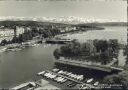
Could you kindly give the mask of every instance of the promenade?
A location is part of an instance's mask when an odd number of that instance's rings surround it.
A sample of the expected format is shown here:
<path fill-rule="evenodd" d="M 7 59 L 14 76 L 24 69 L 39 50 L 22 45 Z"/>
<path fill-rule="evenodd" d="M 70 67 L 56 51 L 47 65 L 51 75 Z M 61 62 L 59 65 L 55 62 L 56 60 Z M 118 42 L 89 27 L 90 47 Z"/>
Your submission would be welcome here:
<path fill-rule="evenodd" d="M 88 68 L 92 69 L 99 70 L 107 72 L 118 71 L 122 71 L 123 69 L 115 67 L 104 65 L 100 65 L 98 64 L 85 62 L 81 61 L 72 60 L 68 60 L 64 59 L 66 60 L 62 59 L 64 60 L 58 59 L 60 60 L 55 60 L 55 63 L 59 63 L 64 64 L 77 66 L 82 67 Z"/>

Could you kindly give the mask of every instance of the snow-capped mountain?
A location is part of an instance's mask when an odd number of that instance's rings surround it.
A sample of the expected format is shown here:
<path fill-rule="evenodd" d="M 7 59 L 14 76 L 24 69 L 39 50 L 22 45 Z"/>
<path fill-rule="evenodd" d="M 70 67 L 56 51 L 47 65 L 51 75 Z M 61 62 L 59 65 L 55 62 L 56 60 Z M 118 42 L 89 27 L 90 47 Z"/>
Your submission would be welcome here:
<path fill-rule="evenodd" d="M 7 20 L 13 20 L 11 21 L 20 20 L 24 20 L 22 21 L 29 20 L 36 21 L 49 22 L 64 23 L 76 24 L 81 23 L 93 23 L 98 22 L 98 23 L 113 22 L 127 22 L 124 20 L 125 21 L 121 20 L 107 19 L 99 19 L 91 18 L 89 19 L 77 17 L 71 16 L 67 17 L 63 16 L 59 17 L 18 17 L 10 16 L 8 17 L 0 17 L 0 21 Z"/>

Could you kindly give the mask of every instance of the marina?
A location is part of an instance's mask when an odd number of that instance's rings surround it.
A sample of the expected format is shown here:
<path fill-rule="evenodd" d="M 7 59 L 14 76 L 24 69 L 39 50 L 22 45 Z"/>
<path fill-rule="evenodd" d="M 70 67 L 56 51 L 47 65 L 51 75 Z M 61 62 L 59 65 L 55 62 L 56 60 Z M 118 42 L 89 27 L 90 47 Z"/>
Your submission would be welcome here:
<path fill-rule="evenodd" d="M 40 72 L 36 75 L 41 76 L 42 79 L 39 80 L 35 82 L 30 82 L 22 84 L 11 89 L 18 90 L 21 88 L 24 88 L 28 86 L 28 84 L 32 84 L 33 86 L 33 88 L 34 90 L 38 90 L 40 88 L 41 90 L 41 88 L 43 89 L 45 84 L 46 86 L 49 82 L 49 81 L 48 79 L 52 80 L 53 81 L 58 84 L 62 85 L 66 85 L 69 90 L 69 88 L 72 89 L 74 88 L 74 90 L 77 86 L 77 89 L 82 89 L 87 88 L 87 89 L 91 88 L 95 88 L 97 87 L 98 89 L 99 82 L 98 82 L 94 80 L 92 79 L 94 78 L 88 79 L 87 79 L 85 83 L 85 79 L 84 76 L 81 80 L 77 79 L 77 80 L 71 77 L 71 76 L 76 75 L 71 73 L 73 72 L 69 72 L 57 69 L 53 69 L 53 71 L 45 70 L 47 71 L 44 71 Z M 77 75 L 79 76 L 75 76 L 78 77 L 82 75 Z M 32 88 L 30 89 L 28 90 L 32 90 Z M 64 72 L 65 72 L 67 73 L 64 74 Z M 59 87 L 56 88 L 59 89 Z M 63 72 L 63 73 L 59 73 L 62 72 Z M 48 80 L 48 81 L 44 81 L 47 80 Z M 42 83 L 39 82 L 41 81 Z M 56 70 L 58 71 L 55 71 Z"/>
<path fill-rule="evenodd" d="M 88 78 L 83 75 L 78 75 L 74 73 L 58 69 L 59 68 L 55 68 L 51 70 L 52 71 L 47 70 L 37 73 L 37 77 L 41 78 L 38 80 L 37 81 L 24 83 L 14 87 L 11 89 L 18 90 L 25 90 L 23 89 L 29 90 L 33 90 L 48 89 L 88 89 L 86 90 L 91 89 L 108 89 L 112 87 L 116 88 L 120 88 L 123 86 L 119 85 L 115 85 L 111 86 L 110 84 L 110 86 L 106 84 L 101 83 L 93 78 Z M 80 78 L 78 79 L 79 76 L 81 76 L 81 80 Z"/>

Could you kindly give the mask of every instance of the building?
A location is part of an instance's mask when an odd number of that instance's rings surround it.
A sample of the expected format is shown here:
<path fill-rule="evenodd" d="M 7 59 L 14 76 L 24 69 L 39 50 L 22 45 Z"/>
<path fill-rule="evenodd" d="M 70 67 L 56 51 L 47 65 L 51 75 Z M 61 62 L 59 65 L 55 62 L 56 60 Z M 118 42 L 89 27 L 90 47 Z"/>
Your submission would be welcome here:
<path fill-rule="evenodd" d="M 16 32 L 17 30 L 16 35 L 18 36 L 20 34 L 24 33 L 25 29 L 24 27 L 16 27 Z M 31 28 L 26 28 L 29 29 Z"/>
<path fill-rule="evenodd" d="M 0 36 L 2 37 L 6 37 L 13 36 L 14 35 L 14 31 L 15 30 L 6 28 L 4 29 L 0 29 Z"/>
<path fill-rule="evenodd" d="M 13 29 L 7 28 L 0 28 L 0 42 L 5 39 L 8 41 L 9 40 L 13 40 L 11 39 L 15 36 L 19 36 L 17 35 L 24 33 L 24 29 L 25 31 L 24 27 L 20 27 L 16 26 L 17 27 Z"/>

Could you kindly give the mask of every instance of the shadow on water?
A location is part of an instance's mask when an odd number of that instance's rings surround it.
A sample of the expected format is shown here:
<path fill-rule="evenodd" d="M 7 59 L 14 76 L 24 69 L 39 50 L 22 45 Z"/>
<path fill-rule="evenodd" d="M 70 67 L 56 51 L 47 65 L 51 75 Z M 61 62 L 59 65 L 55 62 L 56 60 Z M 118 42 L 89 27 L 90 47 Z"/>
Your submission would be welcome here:
<path fill-rule="evenodd" d="M 82 67 L 75 66 L 63 64 L 57 63 L 56 62 L 54 67 L 56 68 L 60 68 L 59 69 L 74 73 L 74 74 L 83 75 L 84 75 L 85 78 L 93 78 L 97 80 L 101 80 L 102 79 L 106 76 L 112 74 L 119 73 L 117 72 L 107 72 L 98 70 L 90 69 Z"/>

